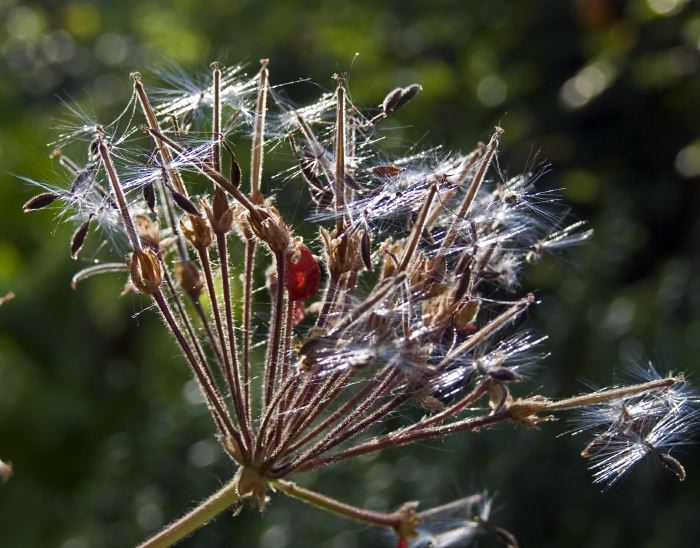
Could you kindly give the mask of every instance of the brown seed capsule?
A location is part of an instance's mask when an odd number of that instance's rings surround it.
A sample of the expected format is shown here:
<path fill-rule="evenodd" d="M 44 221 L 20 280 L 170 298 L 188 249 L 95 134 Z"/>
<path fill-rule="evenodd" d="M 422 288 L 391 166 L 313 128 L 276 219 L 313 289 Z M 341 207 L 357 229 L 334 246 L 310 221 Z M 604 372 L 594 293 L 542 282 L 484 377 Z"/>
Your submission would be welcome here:
<path fill-rule="evenodd" d="M 351 175 L 346 173 L 344 177 L 344 184 L 350 188 L 354 190 L 362 190 L 362 188 L 357 182 Z"/>
<path fill-rule="evenodd" d="M 175 202 L 179 207 L 188 213 L 194 216 L 200 216 L 199 212 L 195 205 L 185 196 L 174 190 L 171 190 L 172 195 Z"/>
<path fill-rule="evenodd" d="M 143 196 L 146 202 L 147 206 L 151 212 L 155 212 L 155 207 L 156 199 L 155 194 L 154 187 L 152 182 L 148 182 L 143 188 Z"/>
<path fill-rule="evenodd" d="M 519 544 L 517 540 L 513 534 L 506 530 L 500 527 L 494 527 L 494 533 L 497 540 L 507 548 L 519 548 Z"/>
<path fill-rule="evenodd" d="M 367 230 L 363 230 L 361 240 L 361 244 L 360 248 L 362 260 L 367 270 L 371 271 L 372 269 L 371 257 L 370 238 L 369 234 Z"/>
<path fill-rule="evenodd" d="M 383 111 L 388 114 L 397 110 L 406 104 L 418 94 L 423 88 L 418 84 L 412 84 L 404 88 L 396 88 L 390 92 L 385 98 L 382 104 Z"/>
<path fill-rule="evenodd" d="M 59 194 L 52 192 L 46 192 L 35 196 L 26 202 L 23 206 L 24 212 L 27 212 L 41 209 L 53 203 L 56 199 L 61 198 Z"/>
<path fill-rule="evenodd" d="M 498 367 L 489 370 L 488 375 L 493 379 L 497 381 L 506 382 L 512 382 L 514 381 L 518 382 L 523 380 L 522 376 L 517 373 L 511 369 L 504 367 Z"/>
<path fill-rule="evenodd" d="M 660 461 L 666 468 L 674 474 L 679 481 L 684 481 L 686 477 L 686 472 L 684 468 L 680 462 L 669 454 L 667 453 L 657 453 Z"/>
<path fill-rule="evenodd" d="M 585 458 L 591 457 L 606 447 L 613 437 L 613 434 L 610 432 L 605 432 L 595 436 L 587 446 L 581 451 L 580 455 Z"/>
<path fill-rule="evenodd" d="M 230 172 L 230 180 L 234 187 L 237 188 L 239 187 L 241 180 L 241 168 L 237 161 L 232 158 Z"/>
<path fill-rule="evenodd" d="M 377 177 L 381 179 L 386 179 L 398 176 L 401 173 L 406 169 L 391 165 L 383 165 L 381 166 L 376 166 L 372 168 L 372 173 Z"/>
<path fill-rule="evenodd" d="M 320 213 L 330 208 L 334 196 L 332 191 L 328 190 L 324 190 L 324 191 L 320 193 L 317 200 L 316 213 Z"/>
<path fill-rule="evenodd" d="M 301 158 L 300 161 L 300 171 L 307 182 L 313 187 L 321 191 L 324 191 L 325 187 L 321 180 L 316 174 L 313 167 L 313 160 L 308 158 Z"/>
<path fill-rule="evenodd" d="M 81 248 L 87 235 L 92 217 L 92 215 L 90 215 L 87 220 L 80 225 L 73 235 L 70 250 L 71 258 L 76 259 Z"/>
<path fill-rule="evenodd" d="M 422 87 L 418 84 L 411 84 L 403 89 L 400 97 L 394 108 L 395 111 L 402 107 L 415 97 L 421 90 L 422 92 Z"/>
<path fill-rule="evenodd" d="M 91 179 L 97 167 L 97 162 L 89 165 L 84 169 L 78 172 L 75 177 L 72 184 L 71 189 L 71 193 L 75 193 L 76 191 L 80 190 L 83 185 Z"/>
<path fill-rule="evenodd" d="M 388 93 L 381 105 L 384 112 L 387 113 L 392 112 L 400 99 L 403 92 L 403 89 L 399 87 L 394 89 Z"/>

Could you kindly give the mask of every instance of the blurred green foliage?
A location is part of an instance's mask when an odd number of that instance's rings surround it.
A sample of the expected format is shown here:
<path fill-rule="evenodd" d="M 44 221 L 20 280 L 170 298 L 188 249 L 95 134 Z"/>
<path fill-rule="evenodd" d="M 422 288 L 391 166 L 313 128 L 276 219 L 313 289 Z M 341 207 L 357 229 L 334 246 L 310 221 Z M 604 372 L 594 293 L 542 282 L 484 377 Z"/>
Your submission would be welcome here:
<path fill-rule="evenodd" d="M 32 193 L 14 174 L 50 179 L 55 169 L 45 144 L 57 136 L 51 129 L 64 114 L 59 98 L 90 101 L 100 115 L 116 110 L 130 95 L 129 71 L 159 66 L 167 58 L 200 73 L 213 58 L 256 65 L 259 57 L 269 57 L 274 84 L 307 77 L 330 89 L 332 72 L 347 73 L 354 102 L 376 106 L 391 87 L 419 81 L 425 91 L 401 116 L 391 140 L 404 147 L 443 144 L 449 149 L 469 150 L 498 123 L 505 128 L 499 168 L 514 174 L 546 158 L 553 167 L 541 180 L 542 188 L 560 188 L 578 217 L 589 219 L 596 231 L 592 242 L 530 270 L 528 285 L 544 300 L 527 321 L 549 336 L 552 356 L 524 393 L 544 385 L 553 396 L 580 391 L 582 377 L 605 385 L 626 356 L 647 353 L 664 369 L 696 370 L 700 343 L 700 224 L 697 212 L 700 201 L 700 3 L 690 0 L 560 0 L 329 1 L 151 0 L 35 1 L 0 0 L 0 286 L 0 296 L 11 290 L 17 297 L 0 308 L 0 458 L 14 462 L 16 476 L 0 487 L 0 545 L 8 547 L 49 546 L 71 548 L 132 545 L 214 489 L 231 474 L 231 467 L 212 438 L 212 426 L 173 344 L 139 297 L 116 298 L 123 280 L 93 280 L 72 292 L 68 282 L 79 265 L 68 258 L 69 229 L 47 214 L 23 215 L 20 206 Z M 652 470 L 638 470 L 610 492 L 601 495 L 578 456 L 583 440 L 569 438 L 565 424 L 548 424 L 539 431 L 504 428 L 393 452 L 305 476 L 302 481 L 353 502 L 379 509 L 417 498 L 426 506 L 486 488 L 498 492 L 496 521 L 516 533 L 524 546 L 699 546 L 700 457 L 695 447 L 684 455 L 690 478 L 680 485 Z M 382 534 L 276 497 L 263 517 L 246 508 L 236 519 L 226 516 L 182 544 L 188 546 L 308 546 L 351 547 L 381 544 Z M 292 85 L 287 93 L 300 102 L 319 93 L 317 86 Z"/>

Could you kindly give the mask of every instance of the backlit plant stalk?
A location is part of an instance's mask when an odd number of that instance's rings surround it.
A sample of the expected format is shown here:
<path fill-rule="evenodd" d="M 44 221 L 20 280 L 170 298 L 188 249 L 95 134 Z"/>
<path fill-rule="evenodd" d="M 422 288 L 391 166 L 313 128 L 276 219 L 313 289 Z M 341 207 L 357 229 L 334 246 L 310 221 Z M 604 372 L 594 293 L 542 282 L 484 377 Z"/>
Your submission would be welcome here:
<path fill-rule="evenodd" d="M 423 535 L 421 523 L 441 513 L 462 512 L 455 527 L 440 534 L 440 546 L 471 538 L 478 532 L 493 532 L 505 545 L 516 545 L 512 534 L 489 524 L 489 500 L 481 494 L 421 513 L 413 501 L 387 513 L 358 508 L 290 482 L 292 476 L 355 457 L 450 434 L 480 431 L 501 421 L 533 426 L 564 410 L 582 409 L 583 431 L 593 422 L 594 438 L 582 454 L 592 458 L 596 482 L 613 483 L 642 457 L 653 455 L 681 480 L 686 472 L 671 453 L 697 425 L 696 401 L 682 375 L 648 376 L 642 382 L 555 401 L 538 394 L 524 399 L 512 396 L 512 389 L 527 378 L 543 339 L 515 327 L 537 298 L 518 289 L 519 272 L 547 252 L 582 242 L 592 234 L 578 222 L 565 226 L 558 222 L 555 200 L 534 190 L 534 173 L 494 181 L 491 167 L 498 152 L 500 128 L 468 154 L 438 155 L 435 151 L 381 162 L 374 146 L 379 125 L 419 94 L 418 84 L 393 90 L 366 118 L 349 100 L 343 80 L 336 76 L 336 90 L 306 108 L 292 108 L 269 87 L 267 59 L 253 79 L 213 62 L 210 83 L 199 91 L 152 96 L 138 73 L 133 73 L 134 93 L 123 115 L 107 126 L 88 121 L 59 139 L 59 147 L 87 138 L 89 154 L 83 167 L 56 148 L 54 154 L 73 179 L 69 190 L 47 187 L 24 206 L 30 212 L 59 200 L 80 224 L 70 248 L 76 258 L 87 238 L 91 222 L 98 224 L 123 253 L 119 260 L 88 267 L 75 276 L 73 284 L 100 273 L 128 272 L 127 289 L 141 293 L 156 306 L 205 397 L 220 442 L 238 470 L 220 491 L 142 545 L 166 546 L 178 541 L 244 497 L 262 510 L 269 495 L 278 491 L 326 511 L 395 531 L 401 545 Z M 305 226 L 292 226 L 275 205 L 274 179 L 263 171 L 265 148 L 288 145 L 294 167 L 281 175 L 305 184 L 316 207 L 309 215 L 320 237 L 304 241 Z M 250 191 L 240 189 L 244 175 L 229 137 L 240 132 L 250 134 Z M 424 417 L 387 427 L 386 419 L 418 406 Z M 268 305 L 269 332 L 253 322 L 255 305 Z M 230 257 L 234 238 L 243 241 L 244 256 Z M 268 295 L 257 304 L 252 296 L 265 283 Z M 253 351 L 255 342 L 265 339 L 265 357 Z M 233 285 L 242 277 L 242 297 L 234 297 Z M 256 255 L 263 253 L 265 265 L 256 273 Z"/>

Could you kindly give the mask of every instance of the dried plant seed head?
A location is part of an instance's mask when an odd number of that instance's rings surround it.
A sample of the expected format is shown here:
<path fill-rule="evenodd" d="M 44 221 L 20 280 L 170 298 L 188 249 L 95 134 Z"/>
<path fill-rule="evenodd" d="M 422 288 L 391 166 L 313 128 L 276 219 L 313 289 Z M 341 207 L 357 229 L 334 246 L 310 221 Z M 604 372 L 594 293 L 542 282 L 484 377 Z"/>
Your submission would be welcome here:
<path fill-rule="evenodd" d="M 152 295 L 159 291 L 160 286 L 163 280 L 163 273 L 158 256 L 150 248 L 143 251 L 135 251 L 132 255 L 130 265 L 130 272 L 132 285 L 141 292 L 147 295 Z"/>

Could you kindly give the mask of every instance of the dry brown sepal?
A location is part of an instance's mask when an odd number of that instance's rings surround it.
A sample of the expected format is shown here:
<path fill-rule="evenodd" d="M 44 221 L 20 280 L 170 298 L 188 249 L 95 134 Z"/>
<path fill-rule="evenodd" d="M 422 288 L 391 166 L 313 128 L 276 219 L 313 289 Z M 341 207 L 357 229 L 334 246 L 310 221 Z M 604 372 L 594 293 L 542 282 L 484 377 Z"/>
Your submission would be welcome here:
<path fill-rule="evenodd" d="M 480 310 L 480 301 L 477 299 L 472 299 L 457 306 L 457 308 L 453 316 L 453 321 L 456 328 L 463 331 L 470 331 L 475 325 L 476 319 Z"/>
<path fill-rule="evenodd" d="M 399 537 L 406 539 L 415 539 L 418 535 L 418 528 L 421 524 L 421 520 L 416 511 L 418 505 L 418 501 L 412 501 L 404 504 L 395 512 L 398 521 L 395 530 Z"/>
<path fill-rule="evenodd" d="M 130 273 L 133 286 L 141 292 L 148 295 L 156 294 L 163 280 L 163 273 L 160 261 L 156 253 L 149 249 L 141 251 L 135 251 L 132 255 L 130 263 Z"/>
<path fill-rule="evenodd" d="M 393 277 L 395 275 L 398 264 L 398 259 L 403 251 L 403 242 L 401 241 L 394 242 L 390 237 L 381 245 L 381 250 L 385 255 L 380 276 L 380 280 L 382 280 Z"/>
<path fill-rule="evenodd" d="M 448 288 L 444 282 L 446 271 L 446 265 L 444 256 L 438 256 L 430 258 L 421 253 L 410 268 L 409 276 L 412 292 L 415 298 L 420 300 L 433 298 L 443 293 Z"/>
<path fill-rule="evenodd" d="M 242 466 L 246 463 L 243 451 L 237 442 L 234 438 L 230 436 L 226 436 L 223 441 L 224 447 L 229 454 L 236 462 Z"/>
<path fill-rule="evenodd" d="M 321 227 L 320 234 L 323 240 L 328 262 L 328 269 L 331 276 L 337 279 L 343 274 L 354 270 L 359 271 L 365 266 L 361 256 L 360 251 L 361 242 L 356 238 L 345 233 L 338 235 L 336 229 L 329 232 Z"/>
<path fill-rule="evenodd" d="M 134 217 L 134 219 L 137 231 L 141 242 L 144 247 L 151 249 L 156 252 L 160 250 L 160 235 L 157 223 L 154 223 L 148 215 L 139 214 Z"/>
<path fill-rule="evenodd" d="M 179 224 L 182 232 L 189 243 L 198 251 L 203 252 L 211 245 L 213 238 L 211 228 L 208 222 L 205 218 L 190 214 L 185 219 L 185 216 L 181 217 Z"/>
<path fill-rule="evenodd" d="M 507 410 L 510 417 L 514 421 L 529 427 L 536 427 L 539 423 L 553 420 L 553 416 L 539 416 L 539 414 L 547 410 L 552 403 L 550 400 L 542 396 L 534 396 L 524 399 L 519 399 L 512 402 L 507 405 Z"/>
<path fill-rule="evenodd" d="M 290 232 L 278 210 L 271 205 L 266 207 L 257 207 L 258 218 L 247 214 L 247 220 L 253 234 L 268 245 L 273 253 L 282 253 L 286 251 L 291 242 Z"/>
<path fill-rule="evenodd" d="M 237 471 L 234 480 L 236 482 L 238 492 L 241 497 L 249 496 L 252 505 L 257 507 L 261 511 L 265 509 L 266 501 L 266 479 L 256 470 L 246 466 L 241 466 Z"/>

